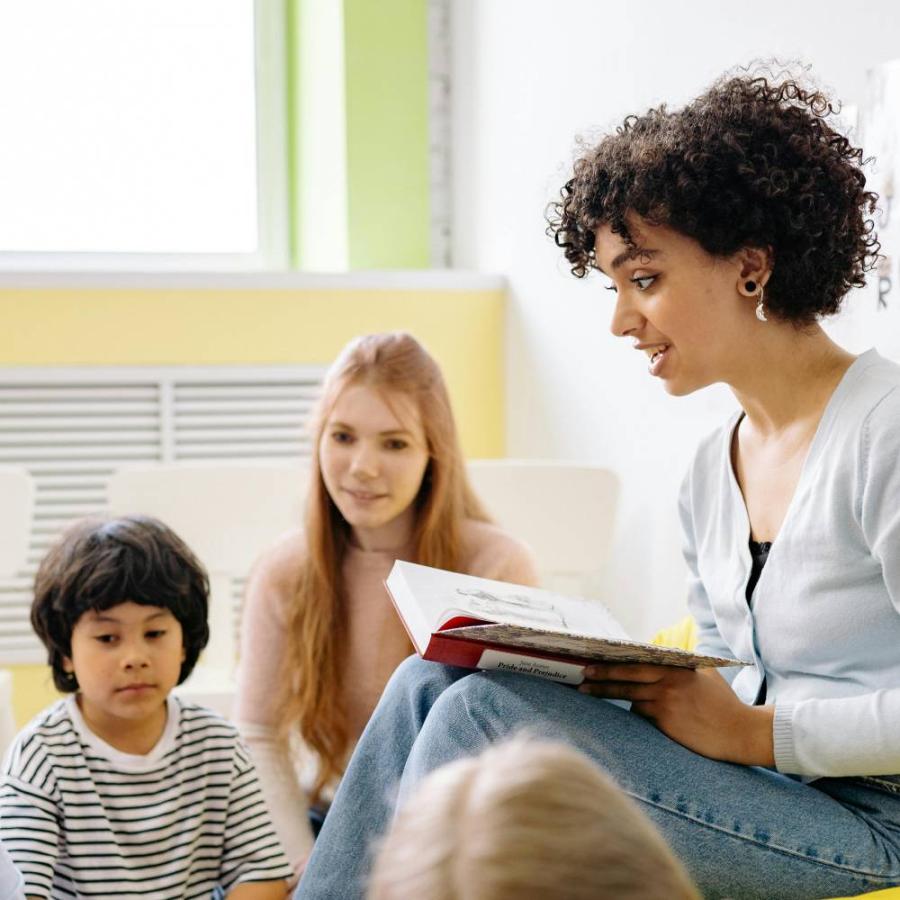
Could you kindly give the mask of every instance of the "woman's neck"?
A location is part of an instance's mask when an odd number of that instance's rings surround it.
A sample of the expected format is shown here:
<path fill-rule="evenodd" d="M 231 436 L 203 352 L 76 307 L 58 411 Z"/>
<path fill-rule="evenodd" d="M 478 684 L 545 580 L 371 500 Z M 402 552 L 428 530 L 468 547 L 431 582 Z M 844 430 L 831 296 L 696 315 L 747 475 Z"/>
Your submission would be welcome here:
<path fill-rule="evenodd" d="M 353 527 L 351 531 L 350 542 L 353 546 L 368 552 L 393 552 L 405 547 L 412 541 L 415 524 L 415 511 L 411 505 L 402 513 L 389 522 L 375 528 L 367 528 Z"/>
<path fill-rule="evenodd" d="M 752 356 L 743 372 L 730 385 L 753 430 L 762 437 L 776 436 L 803 423 L 817 423 L 834 391 L 855 357 L 833 342 L 818 324 L 801 332 L 790 325 L 772 323 L 776 325 L 765 339 L 752 346 Z"/>

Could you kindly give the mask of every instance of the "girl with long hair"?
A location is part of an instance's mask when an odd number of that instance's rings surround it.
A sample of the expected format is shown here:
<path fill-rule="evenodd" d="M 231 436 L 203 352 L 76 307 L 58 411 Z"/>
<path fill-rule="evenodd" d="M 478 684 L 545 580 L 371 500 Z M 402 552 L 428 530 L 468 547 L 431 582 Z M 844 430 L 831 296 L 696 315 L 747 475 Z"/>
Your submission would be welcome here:
<path fill-rule="evenodd" d="M 396 559 L 522 584 L 537 583 L 531 551 L 493 525 L 468 482 L 446 385 L 436 361 L 406 332 L 362 336 L 348 344 L 329 371 L 312 422 L 313 449 L 304 527 L 285 535 L 256 565 L 248 585 L 243 624 L 235 718 L 256 762 L 272 817 L 291 860 L 300 867 L 314 840 L 306 809 L 321 810 L 327 803 L 391 673 L 413 648 L 382 584 Z"/>

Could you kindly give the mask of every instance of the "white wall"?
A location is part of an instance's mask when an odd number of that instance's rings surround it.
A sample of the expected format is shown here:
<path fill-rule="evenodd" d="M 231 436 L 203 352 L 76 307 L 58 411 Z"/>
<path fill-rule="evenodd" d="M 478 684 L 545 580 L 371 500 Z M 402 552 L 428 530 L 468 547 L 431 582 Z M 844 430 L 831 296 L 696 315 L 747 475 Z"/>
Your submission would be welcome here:
<path fill-rule="evenodd" d="M 455 0 L 453 7 L 454 264 L 508 275 L 511 287 L 508 344 L 508 454 L 515 456 L 590 460 L 609 464 L 621 475 L 624 487 L 614 561 L 609 573 L 608 600 L 637 634 L 647 634 L 681 614 L 684 576 L 676 511 L 677 488 L 696 442 L 735 407 L 730 394 L 721 386 L 675 400 L 646 374 L 646 359 L 607 332 L 613 297 L 603 291 L 599 278 L 579 281 L 568 275 L 560 253 L 543 234 L 543 207 L 562 185 L 572 160 L 576 134 L 590 136 L 618 123 L 624 115 L 664 101 L 677 105 L 697 93 L 725 69 L 762 56 L 800 57 L 811 63 L 820 80 L 848 104 L 863 103 L 867 68 L 900 55 L 900 8 L 891 0 L 873 0 L 853 6 L 831 0 L 758 0 L 753 4 L 651 0 L 636 4 L 581 0 Z"/>

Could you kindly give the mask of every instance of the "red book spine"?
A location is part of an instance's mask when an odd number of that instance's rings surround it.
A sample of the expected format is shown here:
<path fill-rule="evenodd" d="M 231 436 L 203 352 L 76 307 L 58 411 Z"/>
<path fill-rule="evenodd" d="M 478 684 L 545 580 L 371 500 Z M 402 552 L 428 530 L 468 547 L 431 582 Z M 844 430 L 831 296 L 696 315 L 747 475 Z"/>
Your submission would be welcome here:
<path fill-rule="evenodd" d="M 551 660 L 578 665 L 590 665 L 592 660 L 581 657 L 572 657 L 560 654 L 544 653 L 524 648 L 513 647 L 444 636 L 439 633 L 433 633 L 423 655 L 423 659 L 466 668 L 477 668 L 482 655 L 486 649 L 493 649 L 523 657 L 532 657 L 538 659 Z"/>
<path fill-rule="evenodd" d="M 423 659 L 466 668 L 477 668 L 478 663 L 485 649 L 485 645 L 471 641 L 447 638 L 439 634 L 432 634 L 427 647 L 423 655 Z"/>

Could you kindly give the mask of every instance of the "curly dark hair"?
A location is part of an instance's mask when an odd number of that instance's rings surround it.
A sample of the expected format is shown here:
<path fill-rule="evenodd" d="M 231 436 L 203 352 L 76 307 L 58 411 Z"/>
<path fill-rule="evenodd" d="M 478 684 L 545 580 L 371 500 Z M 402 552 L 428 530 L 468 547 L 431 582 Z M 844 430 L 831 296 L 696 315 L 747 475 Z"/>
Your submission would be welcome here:
<path fill-rule="evenodd" d="M 202 565 L 187 546 L 172 530 L 154 518 L 134 515 L 117 518 L 91 518 L 78 521 L 65 532 L 43 559 L 36 574 L 31 615 L 31 626 L 46 647 L 55 685 L 61 692 L 74 692 L 79 688 L 74 674 L 64 671 L 64 657 L 71 657 L 71 636 L 76 623 L 87 610 L 102 612 L 128 600 L 140 605 L 168 608 L 181 624 L 185 653 L 179 676 L 179 685 L 187 678 L 208 641 L 208 578 Z"/>
<path fill-rule="evenodd" d="M 836 110 L 824 94 L 788 78 L 780 81 L 749 74 L 725 76 L 685 107 L 671 112 L 663 105 L 640 116 L 633 115 L 575 161 L 574 174 L 561 191 L 561 199 L 548 207 L 548 232 L 563 250 L 575 276 L 584 277 L 595 265 L 595 231 L 605 223 L 629 245 L 635 246 L 626 219 L 630 212 L 655 225 L 666 225 L 695 240 L 710 254 L 724 258 L 744 247 L 769 248 L 774 266 L 766 288 L 766 311 L 801 326 L 837 311 L 848 289 L 865 285 L 865 272 L 874 267 L 881 249 L 870 216 L 879 197 L 865 188 L 863 153 L 827 121 Z"/>

